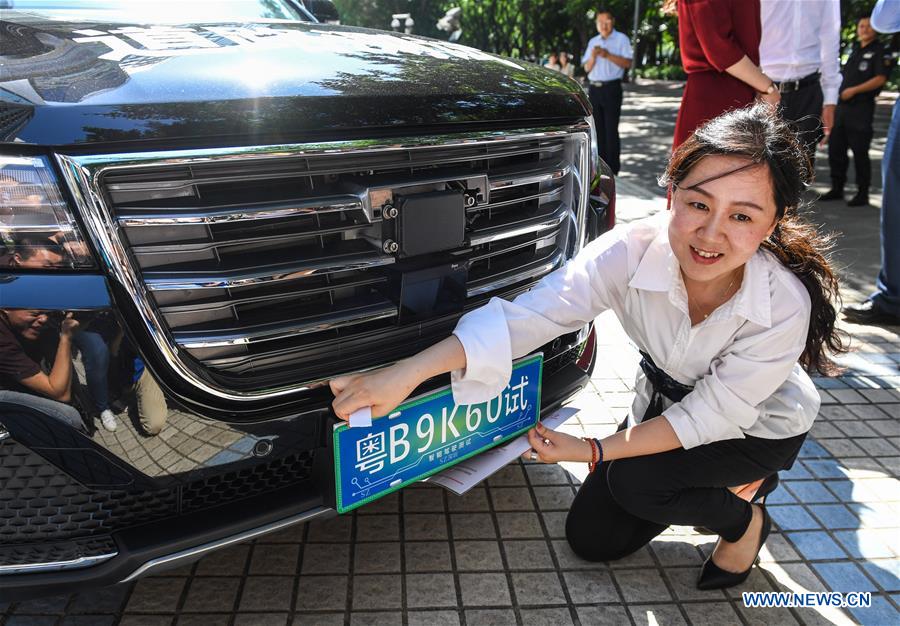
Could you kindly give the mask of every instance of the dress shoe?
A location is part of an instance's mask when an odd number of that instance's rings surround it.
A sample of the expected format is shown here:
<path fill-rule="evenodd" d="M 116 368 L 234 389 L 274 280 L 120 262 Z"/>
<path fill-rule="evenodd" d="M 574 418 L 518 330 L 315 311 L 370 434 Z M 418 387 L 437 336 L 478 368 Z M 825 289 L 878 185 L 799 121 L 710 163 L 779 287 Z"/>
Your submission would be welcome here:
<path fill-rule="evenodd" d="M 741 584 L 749 577 L 753 564 L 744 571 L 736 573 L 723 570 L 714 563 L 711 554 L 706 560 L 701 568 L 696 587 L 701 590 L 723 589 Z M 772 523 L 765 507 L 761 506 L 763 518 L 756 558 L 754 558 L 754 564 L 771 530 Z"/>
<path fill-rule="evenodd" d="M 758 502 L 764 505 L 766 496 L 775 490 L 779 483 L 779 477 L 777 472 L 766 477 L 749 502 Z M 693 527 L 693 530 L 697 533 L 703 535 L 715 535 L 716 533 L 704 527 Z"/>
<path fill-rule="evenodd" d="M 876 301 L 871 299 L 859 304 L 853 304 L 845 306 L 842 310 L 845 320 L 852 323 L 868 325 L 876 325 L 880 326 L 889 325 L 900 325 L 900 315 L 896 315 L 887 311 Z"/>
<path fill-rule="evenodd" d="M 821 201 L 826 201 L 843 200 L 843 188 L 832 188 L 818 199 Z"/>
<path fill-rule="evenodd" d="M 868 192 L 859 192 L 847 202 L 848 206 L 869 206 Z"/>

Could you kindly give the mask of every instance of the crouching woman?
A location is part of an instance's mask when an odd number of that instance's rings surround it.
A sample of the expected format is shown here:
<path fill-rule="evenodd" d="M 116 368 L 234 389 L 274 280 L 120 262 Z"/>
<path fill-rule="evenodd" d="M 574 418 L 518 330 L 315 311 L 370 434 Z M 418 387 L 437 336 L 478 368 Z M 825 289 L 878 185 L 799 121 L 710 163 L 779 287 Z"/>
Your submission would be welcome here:
<path fill-rule="evenodd" d="M 532 460 L 592 462 L 592 470 L 578 492 L 567 518 L 567 539 L 575 552 L 588 560 L 615 560 L 637 551 L 671 524 L 704 527 L 721 538 L 699 574 L 698 587 L 706 589 L 736 585 L 745 579 L 772 526 L 763 499 L 777 484 L 777 471 L 791 467 L 821 403 L 807 371 L 831 372 L 835 367 L 828 354 L 843 349 L 834 326 L 837 283 L 824 255 L 827 242 L 796 216 L 811 171 L 795 134 L 764 104 L 718 116 L 700 128 L 673 153 L 662 181 L 670 187 L 672 209 L 645 220 L 618 227 L 588 245 L 572 260 L 512 302 L 496 299 L 463 317 L 451 337 L 382 371 L 331 380 L 336 414 L 344 418 L 359 407 L 371 405 L 375 414 L 387 414 L 425 379 L 449 370 L 457 404 L 481 402 L 499 393 L 509 379 L 512 361 L 560 335 L 579 328 L 610 308 L 643 354 L 632 411 L 618 432 L 602 439 L 582 439 L 539 426 L 529 433 Z M 758 488 L 752 497 L 739 497 L 736 487 L 750 483 Z"/>

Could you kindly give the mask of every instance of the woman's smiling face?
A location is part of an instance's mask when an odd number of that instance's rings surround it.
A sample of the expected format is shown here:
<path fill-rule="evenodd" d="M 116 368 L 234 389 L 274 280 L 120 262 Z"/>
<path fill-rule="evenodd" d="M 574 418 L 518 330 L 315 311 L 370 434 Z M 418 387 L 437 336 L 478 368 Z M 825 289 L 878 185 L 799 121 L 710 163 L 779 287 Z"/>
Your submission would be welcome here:
<path fill-rule="evenodd" d="M 746 158 L 717 155 L 706 157 L 699 161 L 672 192 L 672 214 L 669 226 L 669 240 L 686 282 L 709 283 L 729 277 L 749 260 L 774 229 L 777 214 L 769 168 L 762 164 L 735 171 L 751 164 Z"/>

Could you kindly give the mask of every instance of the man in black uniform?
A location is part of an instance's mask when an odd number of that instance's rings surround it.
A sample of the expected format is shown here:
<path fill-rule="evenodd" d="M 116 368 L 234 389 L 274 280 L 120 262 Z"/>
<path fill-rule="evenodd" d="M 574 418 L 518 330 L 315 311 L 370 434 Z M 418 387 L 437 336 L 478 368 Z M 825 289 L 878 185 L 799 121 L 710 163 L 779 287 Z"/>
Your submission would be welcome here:
<path fill-rule="evenodd" d="M 842 199 L 849 161 L 847 154 L 848 147 L 852 150 L 856 174 L 857 194 L 848 202 L 848 206 L 864 206 L 869 204 L 868 193 L 871 176 L 871 166 L 868 153 L 873 133 L 872 125 L 875 108 L 875 98 L 889 76 L 892 59 L 889 52 L 877 38 L 867 16 L 858 20 L 857 31 L 858 42 L 854 47 L 842 71 L 843 78 L 840 89 L 839 102 L 836 109 L 834 126 L 830 135 L 828 151 L 832 182 L 831 189 L 820 199 L 824 201 Z"/>

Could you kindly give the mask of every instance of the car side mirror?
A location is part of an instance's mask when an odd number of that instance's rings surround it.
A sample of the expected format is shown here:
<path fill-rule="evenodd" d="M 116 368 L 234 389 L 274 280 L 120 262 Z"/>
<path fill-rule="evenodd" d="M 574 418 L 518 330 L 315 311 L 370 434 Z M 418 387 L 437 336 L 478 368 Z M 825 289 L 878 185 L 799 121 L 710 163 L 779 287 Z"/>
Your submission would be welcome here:
<path fill-rule="evenodd" d="M 321 23 L 340 24 L 340 15 L 334 3 L 330 0 L 303 0 L 304 5 L 311 14 Z"/>

